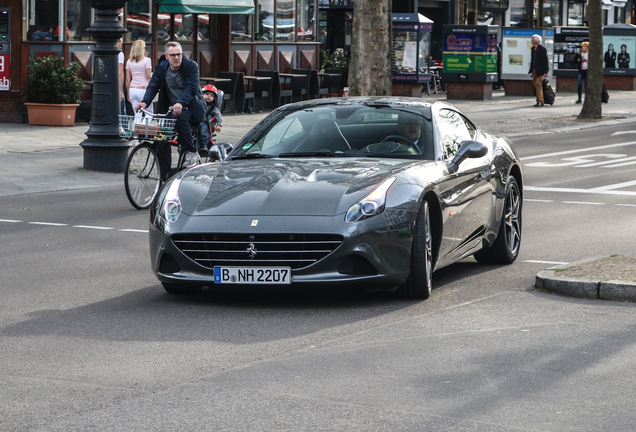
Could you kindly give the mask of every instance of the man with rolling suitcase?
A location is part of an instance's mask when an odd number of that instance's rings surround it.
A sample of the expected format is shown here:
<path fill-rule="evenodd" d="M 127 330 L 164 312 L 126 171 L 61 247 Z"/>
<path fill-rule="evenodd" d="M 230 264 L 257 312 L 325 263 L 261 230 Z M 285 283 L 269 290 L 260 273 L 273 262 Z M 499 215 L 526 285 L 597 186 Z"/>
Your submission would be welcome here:
<path fill-rule="evenodd" d="M 544 106 L 544 102 L 543 81 L 547 76 L 549 69 L 549 63 L 546 48 L 541 45 L 541 35 L 535 34 L 532 38 L 532 44 L 530 68 L 528 73 L 532 75 L 533 84 L 535 89 L 536 102 L 535 107 L 539 107 Z"/>

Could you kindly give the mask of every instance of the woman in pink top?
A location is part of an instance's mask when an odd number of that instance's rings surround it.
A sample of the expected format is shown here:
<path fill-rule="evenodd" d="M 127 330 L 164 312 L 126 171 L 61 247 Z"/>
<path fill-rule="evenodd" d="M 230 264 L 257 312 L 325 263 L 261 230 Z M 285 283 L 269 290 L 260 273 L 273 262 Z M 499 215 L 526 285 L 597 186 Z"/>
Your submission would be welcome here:
<path fill-rule="evenodd" d="M 150 58 L 145 56 L 146 47 L 144 40 L 138 40 L 133 43 L 130 53 L 129 59 L 126 65 L 126 83 L 128 91 L 128 99 L 134 108 L 143 98 L 147 87 L 152 75 L 152 67 Z M 152 105 L 146 109 L 152 112 Z M 135 113 L 135 116 L 141 116 L 141 113 Z"/>

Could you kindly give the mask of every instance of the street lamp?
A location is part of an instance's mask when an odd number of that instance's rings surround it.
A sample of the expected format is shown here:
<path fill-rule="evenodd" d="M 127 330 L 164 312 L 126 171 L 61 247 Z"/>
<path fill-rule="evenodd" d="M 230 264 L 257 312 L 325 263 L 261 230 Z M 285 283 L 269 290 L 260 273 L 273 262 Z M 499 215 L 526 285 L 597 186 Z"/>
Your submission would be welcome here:
<path fill-rule="evenodd" d="M 124 172 L 128 151 L 130 145 L 128 141 L 119 136 L 120 128 L 119 121 L 120 107 L 119 74 L 118 55 L 120 51 L 116 42 L 127 32 L 119 19 L 119 10 L 125 6 L 127 0 L 92 0 L 91 5 L 95 10 L 95 20 L 87 31 L 93 38 L 95 42 L 93 53 L 93 88 L 91 100 L 91 120 L 89 129 L 86 133 L 87 137 L 81 144 L 84 151 L 84 169 L 96 171 L 111 172 Z"/>

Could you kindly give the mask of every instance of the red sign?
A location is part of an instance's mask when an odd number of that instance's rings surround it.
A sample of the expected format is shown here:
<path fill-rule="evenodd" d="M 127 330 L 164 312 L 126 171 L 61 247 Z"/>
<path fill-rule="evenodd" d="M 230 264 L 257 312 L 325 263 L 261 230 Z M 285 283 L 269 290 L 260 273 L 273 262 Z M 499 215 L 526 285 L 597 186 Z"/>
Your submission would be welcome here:
<path fill-rule="evenodd" d="M 10 73 L 9 54 L 0 54 L 0 91 L 10 91 Z"/>

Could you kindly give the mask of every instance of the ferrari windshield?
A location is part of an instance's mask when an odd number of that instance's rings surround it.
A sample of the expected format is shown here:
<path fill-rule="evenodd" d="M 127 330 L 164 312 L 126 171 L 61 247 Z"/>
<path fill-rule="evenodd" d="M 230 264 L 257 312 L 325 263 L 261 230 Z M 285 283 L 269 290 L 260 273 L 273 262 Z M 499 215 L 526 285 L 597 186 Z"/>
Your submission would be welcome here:
<path fill-rule="evenodd" d="M 434 159 L 433 136 L 430 118 L 426 118 L 424 108 L 416 107 L 395 107 L 387 105 L 359 104 L 327 104 L 295 110 L 286 110 L 275 112 L 252 131 L 230 155 L 231 159 L 262 157 L 348 157 L 354 156 Z"/>

